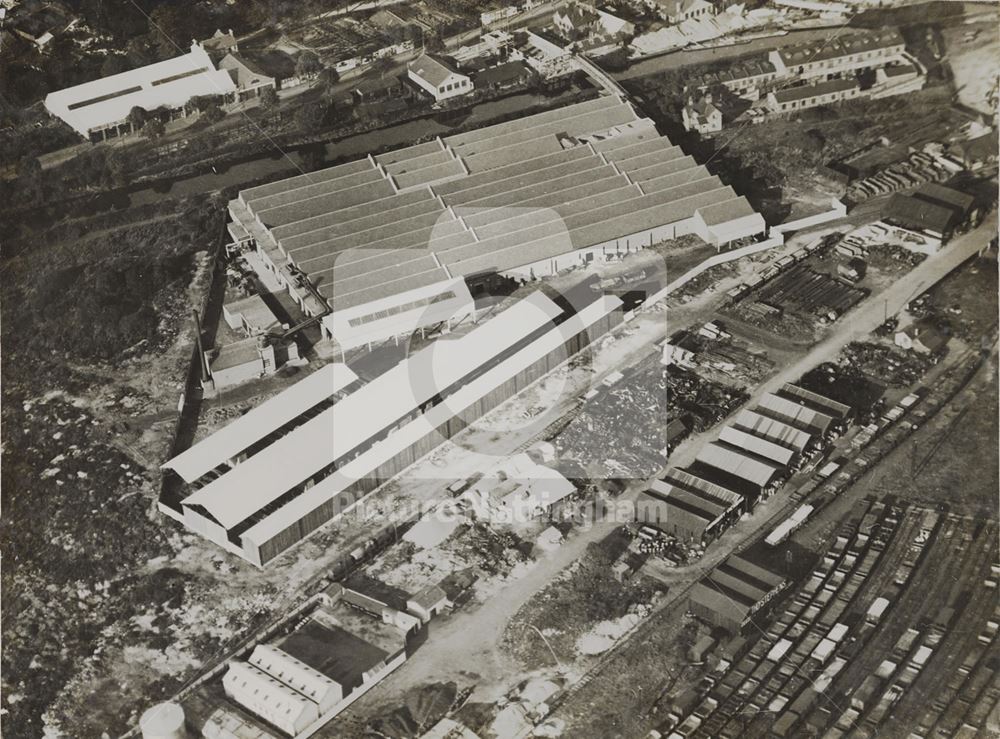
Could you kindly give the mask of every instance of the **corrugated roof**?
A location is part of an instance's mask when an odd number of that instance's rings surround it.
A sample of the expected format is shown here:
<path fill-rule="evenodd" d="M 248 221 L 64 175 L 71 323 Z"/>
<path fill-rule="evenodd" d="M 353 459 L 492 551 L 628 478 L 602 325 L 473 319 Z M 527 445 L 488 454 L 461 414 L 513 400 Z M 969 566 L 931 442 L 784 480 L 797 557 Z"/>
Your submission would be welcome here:
<path fill-rule="evenodd" d="M 699 477 L 685 470 L 672 468 L 664 475 L 663 482 L 673 488 L 684 489 L 707 497 L 727 506 L 735 506 L 741 504 L 743 500 L 743 496 L 722 486 Z"/>
<path fill-rule="evenodd" d="M 757 411 L 763 415 L 782 421 L 802 430 L 818 435 L 824 435 L 833 422 L 833 417 L 813 410 L 781 397 L 772 393 L 768 393 L 760 398 Z"/>
<path fill-rule="evenodd" d="M 727 448 L 715 443 L 710 443 L 703 448 L 696 458 L 698 462 L 711 466 L 750 482 L 760 487 L 766 487 L 780 471 L 780 466 L 763 462 Z"/>
<path fill-rule="evenodd" d="M 792 450 L 757 436 L 752 435 L 734 427 L 725 427 L 720 434 L 719 440 L 759 456 L 764 457 L 779 465 L 787 467 L 796 453 Z"/>
<path fill-rule="evenodd" d="M 346 364 L 332 363 L 323 367 L 264 402 L 162 465 L 163 469 L 171 469 L 188 482 L 192 482 L 237 455 L 302 414 L 345 388 L 358 378 Z"/>
<path fill-rule="evenodd" d="M 420 210 L 415 207 L 431 203 L 436 207 L 440 206 L 429 189 L 419 189 L 403 193 L 395 194 L 337 211 L 324 214 L 274 228 L 271 232 L 277 240 L 282 241 L 307 234 L 315 234 L 329 228 L 331 234 L 346 233 L 353 229 L 362 219 L 383 218 L 387 215 L 405 217 L 427 210 Z M 409 207 L 413 210 L 403 210 Z"/>
<path fill-rule="evenodd" d="M 769 418 L 751 410 L 742 409 L 733 423 L 736 427 L 801 452 L 807 447 L 812 437 L 809 433 L 802 431 L 780 421 Z"/>
<path fill-rule="evenodd" d="M 932 182 L 928 182 L 918 187 L 914 194 L 917 197 L 928 201 L 953 207 L 963 216 L 970 211 L 975 203 L 975 196 Z"/>
<path fill-rule="evenodd" d="M 851 413 L 851 406 L 836 401 L 818 393 L 813 392 L 799 386 L 789 383 L 784 383 L 780 392 L 794 401 L 817 407 L 823 412 L 838 418 L 844 418 Z"/>
<path fill-rule="evenodd" d="M 355 161 L 276 181 L 244 190 L 240 192 L 241 199 L 245 202 L 313 184 L 374 168 L 373 162 L 366 157 Z"/>
<path fill-rule="evenodd" d="M 249 659 L 249 663 L 303 695 L 321 706 L 329 707 L 331 699 L 334 703 L 341 695 L 340 687 L 330 678 L 278 648 L 268 644 L 258 644 L 254 649 Z"/>
<path fill-rule="evenodd" d="M 535 125 L 578 115 L 588 112 L 616 107 L 621 101 L 617 96 L 602 96 L 591 100 L 547 111 L 524 118 L 517 119 L 476 129 L 444 138 L 446 144 L 453 147 L 460 147 L 475 141 L 492 138 L 514 131 L 520 130 L 526 124 Z"/>

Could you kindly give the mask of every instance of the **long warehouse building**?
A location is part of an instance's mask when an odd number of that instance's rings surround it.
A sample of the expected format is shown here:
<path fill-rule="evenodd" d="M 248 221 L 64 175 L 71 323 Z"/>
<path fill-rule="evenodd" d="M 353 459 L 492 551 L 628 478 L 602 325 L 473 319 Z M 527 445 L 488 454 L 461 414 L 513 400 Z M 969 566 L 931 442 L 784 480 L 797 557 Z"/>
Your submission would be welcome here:
<path fill-rule="evenodd" d="M 716 247 L 765 232 L 767 226 L 747 201 L 655 130 L 654 125 L 618 96 L 604 95 L 592 100 L 404 148 L 245 190 L 229 203 L 229 232 L 234 246 L 256 248 L 266 265 L 308 315 L 321 316 L 324 332 L 348 349 L 469 314 L 473 295 L 495 274 L 526 281 L 693 233 Z"/>
<path fill-rule="evenodd" d="M 654 526 L 682 540 L 705 544 L 713 540 L 737 520 L 745 510 L 746 500 L 739 494 L 680 470 L 672 470 L 661 480 L 653 480 L 645 491 L 641 492 L 636 501 L 636 520 Z"/>
<path fill-rule="evenodd" d="M 160 509 L 182 521 L 185 526 L 256 565 L 263 566 L 421 458 L 494 407 L 507 400 L 589 345 L 622 320 L 622 303 L 617 297 L 592 295 L 584 306 L 561 306 L 538 291 L 457 339 L 441 339 L 318 412 L 316 407 L 330 396 L 329 387 L 314 390 L 306 420 L 264 446 L 252 441 L 268 428 L 263 423 L 236 440 L 209 446 L 204 458 L 179 455 L 163 466 L 180 474 L 190 486 L 188 495 L 173 505 L 161 499 Z M 249 440 L 256 453 L 233 452 Z"/>

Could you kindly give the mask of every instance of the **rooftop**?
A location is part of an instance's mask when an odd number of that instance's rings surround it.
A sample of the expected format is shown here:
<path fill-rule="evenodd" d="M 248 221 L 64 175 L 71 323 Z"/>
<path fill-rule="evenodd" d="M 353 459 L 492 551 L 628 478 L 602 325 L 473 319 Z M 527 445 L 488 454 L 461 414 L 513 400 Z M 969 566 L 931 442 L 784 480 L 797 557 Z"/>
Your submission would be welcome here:
<path fill-rule="evenodd" d="M 135 106 L 149 111 L 161 107 L 178 108 L 195 96 L 228 94 L 236 89 L 227 71 L 216 70 L 206 51 L 195 44 L 189 53 L 174 58 L 47 94 L 45 105 L 48 110 L 66 121 L 81 133 L 125 120 Z"/>
<path fill-rule="evenodd" d="M 867 31 L 848 34 L 818 43 L 814 42 L 789 46 L 779 49 L 777 53 L 786 66 L 809 64 L 876 50 L 887 49 L 904 45 L 904 40 L 897 29 L 881 29 L 873 31 Z"/>
<path fill-rule="evenodd" d="M 446 82 L 448 78 L 456 72 L 439 59 L 427 54 L 424 54 L 408 64 L 408 69 L 422 78 L 432 85 L 436 87 Z"/>
<path fill-rule="evenodd" d="M 780 103 L 809 99 L 857 88 L 858 84 L 856 80 L 844 79 L 835 79 L 816 84 L 804 85 L 780 89 L 774 92 L 776 100 Z"/>
<path fill-rule="evenodd" d="M 243 415 L 165 463 L 162 468 L 173 470 L 188 482 L 192 482 L 232 458 L 310 409 L 316 406 L 357 380 L 357 376 L 346 364 L 334 363 L 323 367 L 260 404 Z"/>
<path fill-rule="evenodd" d="M 883 209 L 882 214 L 884 218 L 900 224 L 905 227 L 920 230 L 927 230 L 933 233 L 943 234 L 947 231 L 956 219 L 956 213 L 951 207 L 910 195 L 898 193 L 893 195 Z"/>

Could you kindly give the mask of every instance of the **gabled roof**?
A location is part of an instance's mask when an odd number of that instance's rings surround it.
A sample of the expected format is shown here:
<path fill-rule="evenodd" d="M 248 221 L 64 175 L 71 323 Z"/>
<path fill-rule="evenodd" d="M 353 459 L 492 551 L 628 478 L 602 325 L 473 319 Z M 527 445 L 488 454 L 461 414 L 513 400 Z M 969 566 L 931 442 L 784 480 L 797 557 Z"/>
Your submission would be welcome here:
<path fill-rule="evenodd" d="M 918 188 L 914 194 L 918 198 L 937 204 L 949 206 L 958 211 L 964 216 L 970 211 L 975 203 L 975 197 L 971 195 L 932 182 L 928 182 Z"/>
<path fill-rule="evenodd" d="M 200 42 L 201 46 L 209 51 L 228 51 L 237 45 L 237 41 L 231 30 L 225 33 L 217 29 L 213 36 Z"/>
<path fill-rule="evenodd" d="M 443 62 L 427 54 L 423 54 L 416 60 L 408 64 L 408 69 L 432 85 L 437 87 L 447 81 L 449 77 L 457 73 Z"/>
<path fill-rule="evenodd" d="M 799 100 L 803 100 L 857 88 L 858 84 L 855 80 L 841 79 L 836 79 L 812 85 L 805 85 L 778 90 L 774 94 L 776 99 L 779 103 Z"/>
<path fill-rule="evenodd" d="M 897 222 L 906 227 L 928 230 L 935 233 L 944 233 L 951 225 L 955 217 L 955 212 L 949 207 L 908 195 L 897 193 L 892 196 L 883 211 L 883 217 Z"/>
<path fill-rule="evenodd" d="M 517 60 L 484 69 L 476 74 L 475 80 L 478 87 L 514 82 L 532 74 L 531 68 L 522 61 Z"/>
<path fill-rule="evenodd" d="M 868 51 L 890 48 L 904 44 L 904 40 L 897 29 L 881 29 L 876 31 L 865 31 L 842 36 L 833 40 L 827 40 L 820 42 L 812 42 L 785 47 L 777 50 L 777 54 L 786 66 L 813 64 L 817 62 L 844 57 Z"/>
<path fill-rule="evenodd" d="M 237 86 L 241 88 L 245 88 L 268 80 L 273 81 L 273 77 L 266 74 L 257 66 L 240 55 L 233 53 L 228 53 L 219 63 L 219 68 L 227 70 Z"/>
<path fill-rule="evenodd" d="M 599 21 L 600 17 L 598 13 L 592 8 L 575 3 L 569 5 L 556 11 L 555 15 L 564 18 L 573 28 L 582 28 L 595 23 Z"/>

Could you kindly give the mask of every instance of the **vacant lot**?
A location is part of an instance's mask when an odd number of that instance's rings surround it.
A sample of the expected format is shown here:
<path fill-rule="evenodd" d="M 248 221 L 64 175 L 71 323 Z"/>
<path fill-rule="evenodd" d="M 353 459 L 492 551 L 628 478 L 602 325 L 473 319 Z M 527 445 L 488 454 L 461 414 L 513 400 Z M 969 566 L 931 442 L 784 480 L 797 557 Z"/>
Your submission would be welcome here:
<path fill-rule="evenodd" d="M 555 666 L 554 657 L 564 664 L 570 664 L 580 657 L 580 648 L 586 653 L 601 637 L 591 633 L 600 623 L 620 620 L 638 607 L 648 605 L 656 592 L 650 582 L 641 580 L 623 584 L 612 576 L 611 566 L 628 545 L 628 538 L 619 530 L 603 540 L 588 547 L 583 557 L 569 567 L 519 610 L 506 627 L 499 648 L 513 656 L 527 671 Z"/>

